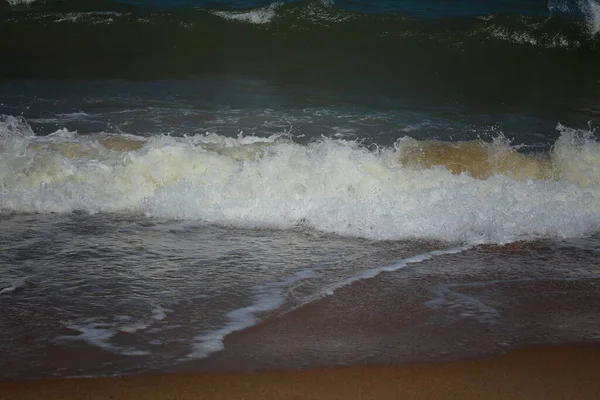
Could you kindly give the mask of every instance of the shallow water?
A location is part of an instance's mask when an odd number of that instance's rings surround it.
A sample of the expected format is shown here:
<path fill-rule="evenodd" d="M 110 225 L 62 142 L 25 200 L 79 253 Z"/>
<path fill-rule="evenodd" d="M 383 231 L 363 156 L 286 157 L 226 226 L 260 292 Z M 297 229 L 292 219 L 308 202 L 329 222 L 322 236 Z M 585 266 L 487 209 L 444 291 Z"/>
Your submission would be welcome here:
<path fill-rule="evenodd" d="M 402 362 L 445 359 L 491 354 L 527 344 L 578 343 L 598 340 L 592 336 L 598 324 L 587 316 L 596 306 L 580 299 L 594 299 L 593 288 L 598 279 L 597 238 L 490 247 L 453 247 L 448 243 L 429 241 L 376 241 L 333 236 L 306 229 L 281 230 L 224 228 L 199 223 L 152 219 L 141 216 L 75 213 L 63 215 L 15 214 L 3 216 L 1 246 L 2 361 L 0 367 L 3 379 L 60 376 L 107 375 L 188 368 L 211 370 L 229 369 L 296 368 L 364 362 Z M 354 328 L 343 332 L 338 346 L 313 352 L 318 346 L 311 335 L 287 343 L 285 347 L 264 348 L 226 349 L 225 358 L 199 363 L 205 357 L 219 354 L 226 336 L 269 318 L 282 317 L 301 306 L 332 297 L 334 306 L 316 306 L 318 316 L 343 325 L 346 318 Z M 356 340 L 364 328 L 359 316 L 367 311 L 372 321 L 391 310 L 397 310 L 391 320 L 398 331 L 391 338 L 384 328 L 369 328 L 371 339 Z M 314 328 L 312 335 L 324 334 L 322 343 L 329 343 L 337 337 L 334 329 Z M 360 309 L 347 309 L 343 302 L 362 299 Z M 367 279 L 381 274 L 386 284 L 371 285 Z M 435 313 L 426 319 L 410 317 L 406 323 L 397 323 L 410 316 L 425 313 Z M 515 295 L 514 285 L 523 285 L 525 292 Z M 537 306 L 546 309 L 543 315 L 535 315 Z M 450 337 L 460 337 L 464 343 L 459 345 Z M 523 324 L 534 324 L 536 328 L 519 328 Z M 416 347 L 417 337 L 428 339 Z M 247 353 L 256 354 L 249 360 L 243 357 Z M 571 283 L 580 289 L 563 288 Z M 556 324 L 563 328 L 557 337 Z M 341 343 L 353 343 L 347 350 Z M 532 288 L 536 291 L 523 297 Z"/>
<path fill-rule="evenodd" d="M 10 376 L 16 371 L 27 376 L 28 369 L 36 370 L 34 361 L 48 348 L 92 346 L 118 356 L 130 356 L 133 360 L 123 361 L 124 367 L 147 368 L 166 368 L 191 358 L 202 358 L 222 348 L 222 339 L 226 334 L 248 327 L 272 313 L 282 313 L 310 300 L 321 297 L 367 272 L 391 265 L 404 258 L 445 246 L 434 242 L 385 242 L 343 238 L 301 229 L 277 231 L 223 228 L 194 223 L 152 219 L 132 215 L 76 214 L 63 215 L 15 214 L 3 216 L 1 298 L 4 313 L 2 334 L 3 371 Z M 122 372 L 119 365 L 103 373 Z M 88 365 L 94 371 L 98 366 Z"/>

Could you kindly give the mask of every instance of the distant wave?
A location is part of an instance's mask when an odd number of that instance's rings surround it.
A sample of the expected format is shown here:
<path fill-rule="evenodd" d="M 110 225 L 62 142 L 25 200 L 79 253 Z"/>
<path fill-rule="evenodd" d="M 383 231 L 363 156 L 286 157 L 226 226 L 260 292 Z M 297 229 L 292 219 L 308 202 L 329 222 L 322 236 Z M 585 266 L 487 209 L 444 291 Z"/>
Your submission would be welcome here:
<path fill-rule="evenodd" d="M 286 3 L 275 2 L 259 8 L 222 10 L 197 7 L 190 9 L 140 9 L 125 5 L 121 7 L 71 8 L 56 10 L 52 8 L 27 9 L 5 15 L 9 27 L 17 28 L 22 24 L 31 28 L 33 24 L 63 23 L 67 22 L 83 24 L 120 22 L 121 29 L 142 23 L 154 25 L 155 29 L 165 29 L 164 33 L 174 33 L 179 25 L 189 28 L 202 26 L 207 30 L 213 31 L 216 38 L 220 36 L 220 32 L 232 26 L 219 24 L 209 16 L 215 16 L 234 24 L 246 23 L 252 25 L 275 25 L 280 34 L 309 31 L 320 26 L 335 28 L 336 34 L 362 32 L 371 38 L 423 36 L 433 40 L 463 40 L 477 33 L 480 40 L 492 39 L 498 35 L 485 35 L 485 32 L 504 31 L 507 37 L 517 37 L 522 31 L 535 38 L 536 44 L 547 47 L 548 43 L 541 38 L 562 34 L 571 41 L 584 39 L 582 33 L 593 35 L 600 30 L 600 4 L 593 0 L 577 0 L 578 10 L 584 17 L 582 21 L 571 22 L 559 16 L 526 15 L 514 13 L 492 13 L 470 17 L 424 20 L 397 13 L 364 13 L 333 6 L 327 2 L 313 1 Z M 566 2 L 550 1 L 547 6 L 550 13 L 571 10 Z M 36 0 L 7 0 L 11 4 L 31 4 Z M 522 39 L 514 43 L 524 43 Z M 101 21 L 103 15 L 106 21 Z"/>
<path fill-rule="evenodd" d="M 232 20 L 252 23 L 255 24 L 265 24 L 270 22 L 274 18 L 276 14 L 276 10 L 282 3 L 273 3 L 268 6 L 263 8 L 259 8 L 254 10 L 244 11 L 214 11 L 213 14 L 228 20 Z"/>
<path fill-rule="evenodd" d="M 4 37 L 20 37 L 19 47 L 11 41 L 0 41 L 0 52 L 11 55 L 9 62 L 0 63 L 0 76 L 7 78 L 88 78 L 103 77 L 164 79 L 186 77 L 207 72 L 220 72 L 226 69 L 243 69 L 246 64 L 263 71 L 262 64 L 273 67 L 294 66 L 300 64 L 322 66 L 325 57 L 331 64 L 368 63 L 382 67 L 401 62 L 401 54 L 410 55 L 411 61 L 428 60 L 431 54 L 446 54 L 448 61 L 469 55 L 473 65 L 492 56 L 516 66 L 523 58 L 523 52 L 527 52 L 528 64 L 523 68 L 531 68 L 531 61 L 548 65 L 547 53 L 556 58 L 556 50 L 572 53 L 590 53 L 589 62 L 594 64 L 600 56 L 597 33 L 600 28 L 599 5 L 591 0 L 581 4 L 583 19 L 572 18 L 557 12 L 549 16 L 499 13 L 457 18 L 419 19 L 391 13 L 366 13 L 325 5 L 320 2 L 276 3 L 253 9 L 218 10 L 197 8 L 181 10 L 136 9 L 130 5 L 112 9 L 92 8 L 59 10 L 30 7 L 8 11 L 0 23 L 0 35 Z M 489 64 L 485 68 L 502 68 L 501 63 Z M 38 62 L 43 53 L 44 63 Z M 467 74 L 479 75 L 476 71 Z"/>
<path fill-rule="evenodd" d="M 11 5 L 17 5 L 30 4 L 36 1 L 37 0 L 5 0 Z"/>
<path fill-rule="evenodd" d="M 581 0 L 578 2 L 580 10 L 584 13 L 587 27 L 590 35 L 596 35 L 600 30 L 600 4 L 593 0 Z"/>

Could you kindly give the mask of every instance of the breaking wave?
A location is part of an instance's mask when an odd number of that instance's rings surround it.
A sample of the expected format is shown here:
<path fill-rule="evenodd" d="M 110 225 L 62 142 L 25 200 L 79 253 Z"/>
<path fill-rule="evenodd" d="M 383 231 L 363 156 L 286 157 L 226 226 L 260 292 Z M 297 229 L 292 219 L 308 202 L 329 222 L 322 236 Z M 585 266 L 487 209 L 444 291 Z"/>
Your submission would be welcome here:
<path fill-rule="evenodd" d="M 357 142 L 324 138 L 302 146 L 286 135 L 232 138 L 211 134 L 179 138 L 166 136 L 142 137 L 101 133 L 83 136 L 63 129 L 44 137 L 35 136 L 24 120 L 8 116 L 0 124 L 0 209 L 15 212 L 133 212 L 162 218 L 187 219 L 240 227 L 285 229 L 300 226 L 338 234 L 376 239 L 404 239 L 425 238 L 474 243 L 494 243 L 541 237 L 569 237 L 586 235 L 600 230 L 600 145 L 592 133 L 558 126 L 561 135 L 548 154 L 526 155 L 500 138 L 491 143 L 477 141 L 465 142 L 419 141 L 406 137 L 400 138 L 394 147 L 369 149 Z"/>

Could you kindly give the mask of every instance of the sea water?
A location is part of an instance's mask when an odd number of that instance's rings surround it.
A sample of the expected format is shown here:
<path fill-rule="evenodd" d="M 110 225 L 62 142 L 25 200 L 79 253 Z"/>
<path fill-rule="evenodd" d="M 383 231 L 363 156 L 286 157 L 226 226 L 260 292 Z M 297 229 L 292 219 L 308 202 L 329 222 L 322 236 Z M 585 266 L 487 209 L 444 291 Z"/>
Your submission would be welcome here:
<path fill-rule="evenodd" d="M 335 290 L 385 272 L 418 271 L 421 265 L 465 252 L 470 262 L 452 264 L 455 272 L 476 270 L 480 246 L 543 242 L 555 249 L 580 249 L 581 263 L 556 263 L 520 279 L 593 279 L 600 226 L 600 145 L 596 131 L 600 105 L 598 36 L 600 7 L 595 1 L 482 2 L 342 1 L 260 2 L 56 1 L 8 1 L 0 6 L 0 216 L 0 366 L 1 378 L 124 373 L 166 369 L 222 351 L 226 336 L 326 296 L 335 296 Z M 443 296 L 432 292 L 429 305 L 443 304 Z M 476 317 L 494 314 L 486 305 Z"/>

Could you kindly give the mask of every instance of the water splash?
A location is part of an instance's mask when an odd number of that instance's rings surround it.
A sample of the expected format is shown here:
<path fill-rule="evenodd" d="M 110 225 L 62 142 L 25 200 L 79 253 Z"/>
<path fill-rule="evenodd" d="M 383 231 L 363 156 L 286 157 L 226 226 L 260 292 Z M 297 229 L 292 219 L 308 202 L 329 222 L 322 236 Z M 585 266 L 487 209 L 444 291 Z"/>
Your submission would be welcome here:
<path fill-rule="evenodd" d="M 591 37 L 597 35 L 600 30 L 600 4 L 593 0 L 580 0 L 578 4 L 580 9 L 584 15 L 587 29 Z"/>
<path fill-rule="evenodd" d="M 567 0 L 549 0 L 547 3 L 547 7 L 550 12 L 556 12 L 569 13 L 578 11 L 583 14 L 584 20 L 585 28 L 591 37 L 595 36 L 600 30 L 600 4 L 594 0 L 578 0 L 573 3 Z"/>

